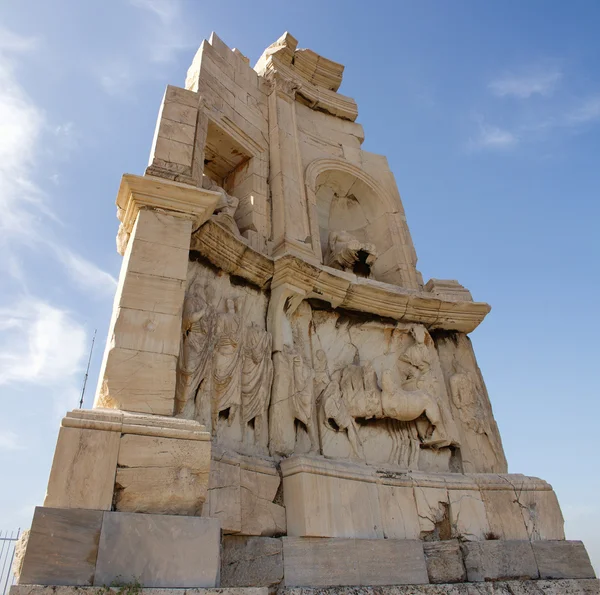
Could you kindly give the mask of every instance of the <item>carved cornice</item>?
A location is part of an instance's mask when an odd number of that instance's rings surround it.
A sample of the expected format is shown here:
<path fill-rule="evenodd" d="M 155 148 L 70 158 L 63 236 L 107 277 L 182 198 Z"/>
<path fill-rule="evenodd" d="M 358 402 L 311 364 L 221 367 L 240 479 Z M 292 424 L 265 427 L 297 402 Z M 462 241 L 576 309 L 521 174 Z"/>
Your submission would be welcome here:
<path fill-rule="evenodd" d="M 366 279 L 288 254 L 274 259 L 253 250 L 244 241 L 213 221 L 209 221 L 192 235 L 191 249 L 200 253 L 210 262 L 227 273 L 241 277 L 258 287 L 274 289 L 285 284 L 296 287 L 308 298 L 314 298 L 329 303 L 333 307 L 368 313 L 404 322 L 422 323 L 429 329 L 439 329 L 454 330 L 466 333 L 472 332 L 480 324 L 492 308 L 486 303 L 467 301 L 453 301 L 434 296 L 427 292 L 412 290 L 370 279 Z"/>
<path fill-rule="evenodd" d="M 146 415 L 127 412 L 111 409 L 96 408 L 91 410 L 74 410 L 66 414 L 61 423 L 62 427 L 108 431 L 112 431 L 124 434 L 133 434 L 147 436 L 174 438 L 199 441 L 211 441 L 211 434 L 205 430 L 205 426 L 195 421 L 154 415 Z"/>
<path fill-rule="evenodd" d="M 518 474 L 469 474 L 411 471 L 407 471 L 391 465 L 369 466 L 348 461 L 338 461 L 295 455 L 280 462 L 283 479 L 301 473 L 400 487 L 420 487 L 477 491 L 481 490 L 524 491 L 550 491 L 553 487 L 542 479 Z"/>
<path fill-rule="evenodd" d="M 271 56 L 264 68 L 263 74 L 268 80 L 276 77 L 279 82 L 275 84 L 275 88 L 281 87 L 283 80 L 287 81 L 290 89 L 295 88 L 296 97 L 300 96 L 309 107 L 326 112 L 332 115 L 355 122 L 358 115 L 358 108 L 356 102 L 351 98 L 325 88 L 314 85 L 295 72 L 292 66 L 286 65 L 275 56 Z"/>
<path fill-rule="evenodd" d="M 150 176 L 138 176 L 124 173 L 116 200 L 119 211 L 119 217 L 127 233 L 131 232 L 140 208 L 150 208 L 164 210 L 193 220 L 195 229 L 201 226 L 212 214 L 220 197 L 217 192 L 210 191 L 184 184 Z"/>
<path fill-rule="evenodd" d="M 273 261 L 268 257 L 252 249 L 241 239 L 237 237 L 214 221 L 209 220 L 197 232 L 192 235 L 190 249 L 199 253 L 216 266 L 227 273 L 241 277 L 261 288 L 265 288 L 269 286 L 273 273 Z"/>

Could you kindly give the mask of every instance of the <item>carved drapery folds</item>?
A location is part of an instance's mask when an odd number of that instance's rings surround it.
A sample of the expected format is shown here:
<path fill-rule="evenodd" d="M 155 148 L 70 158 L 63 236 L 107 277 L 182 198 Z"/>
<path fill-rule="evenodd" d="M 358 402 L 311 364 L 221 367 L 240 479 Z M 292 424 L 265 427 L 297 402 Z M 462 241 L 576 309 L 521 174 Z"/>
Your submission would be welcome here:
<path fill-rule="evenodd" d="M 266 297 L 256 290 L 246 286 L 232 286 L 229 276 L 203 263 L 191 262 L 188 273 L 189 282 L 184 305 L 181 346 L 177 372 L 176 414 L 182 417 L 196 419 L 206 425 L 220 441 L 251 453 L 266 454 L 268 443 L 268 431 L 267 414 L 270 400 L 273 371 L 271 359 L 271 336 L 265 329 Z"/>
<path fill-rule="evenodd" d="M 283 283 L 268 293 L 230 278 L 204 261 L 190 262 L 188 287 L 183 315 L 182 340 L 178 369 L 177 414 L 206 423 L 218 443 L 244 454 L 270 455 L 276 458 L 293 454 L 316 454 L 331 458 L 360 460 L 369 464 L 386 464 L 427 471 L 503 471 L 505 464 L 499 438 L 487 396 L 466 335 L 437 331 L 431 336 L 424 326 L 342 312 L 306 299 L 309 295 L 300 287 Z"/>

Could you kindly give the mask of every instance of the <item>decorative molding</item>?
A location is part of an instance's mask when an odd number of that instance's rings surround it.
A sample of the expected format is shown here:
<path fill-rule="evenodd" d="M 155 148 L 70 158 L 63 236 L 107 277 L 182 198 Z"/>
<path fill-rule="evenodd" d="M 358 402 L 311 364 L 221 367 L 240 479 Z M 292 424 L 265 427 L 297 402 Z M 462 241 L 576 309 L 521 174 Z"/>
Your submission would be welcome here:
<path fill-rule="evenodd" d="M 297 87 L 295 91 L 295 96 L 297 100 L 300 96 L 308 106 L 312 109 L 323 111 L 335 116 L 352 121 L 356 120 L 358 116 L 358 108 L 356 102 L 351 98 L 325 88 L 317 86 L 308 81 L 295 72 L 293 67 L 286 65 L 275 56 L 271 56 L 263 71 L 262 75 L 269 79 L 277 75 L 290 81 L 290 85 Z"/>
<path fill-rule="evenodd" d="M 327 302 L 333 307 L 368 313 L 404 322 L 423 323 L 429 330 L 438 329 L 452 330 L 468 333 L 474 331 L 492 308 L 485 302 L 453 301 L 434 296 L 428 292 L 408 289 L 394 285 L 360 277 L 288 254 L 274 259 L 255 251 L 239 238 L 213 221 L 209 221 L 192 235 L 191 250 L 197 251 L 214 265 L 230 274 L 238 276 L 261 288 L 275 288 L 283 284 L 293 286 L 305 293 L 306 299 L 313 298 Z"/>
<path fill-rule="evenodd" d="M 212 215 L 220 197 L 219 193 L 202 189 L 181 183 L 175 182 L 152 176 L 138 176 L 124 173 L 116 200 L 119 211 L 119 217 L 126 231 L 130 234 L 140 208 L 161 209 L 193 220 L 195 229 L 199 227 Z"/>
<path fill-rule="evenodd" d="M 96 408 L 92 410 L 74 410 L 66 414 L 61 423 L 62 427 L 118 432 L 124 434 L 131 434 L 182 439 L 200 441 L 211 441 L 211 434 L 205 431 L 205 426 L 193 420 L 187 420 L 169 417 L 150 415 L 138 415 L 118 410 Z"/>
<path fill-rule="evenodd" d="M 519 474 L 463 474 L 398 470 L 395 466 L 387 465 L 376 467 L 350 461 L 330 460 L 302 455 L 297 455 L 281 460 L 282 478 L 287 478 L 300 473 L 399 487 L 413 487 L 449 489 L 475 491 L 483 490 L 520 491 L 552 491 L 552 486 L 544 480 Z"/>
<path fill-rule="evenodd" d="M 340 171 L 348 174 L 358 179 L 364 183 L 378 196 L 384 201 L 389 212 L 400 212 L 400 206 L 397 200 L 374 178 L 357 166 L 343 159 L 333 158 L 320 158 L 312 161 L 307 167 L 305 171 L 305 184 L 307 188 L 315 194 L 317 190 L 316 185 L 319 175 L 327 171 Z"/>

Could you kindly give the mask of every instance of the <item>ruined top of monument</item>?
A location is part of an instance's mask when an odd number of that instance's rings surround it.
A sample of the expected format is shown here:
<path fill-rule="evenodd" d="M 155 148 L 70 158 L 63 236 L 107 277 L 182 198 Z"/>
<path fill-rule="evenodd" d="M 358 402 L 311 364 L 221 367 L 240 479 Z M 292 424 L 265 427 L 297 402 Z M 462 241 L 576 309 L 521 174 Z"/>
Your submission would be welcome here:
<path fill-rule="evenodd" d="M 275 457 L 307 453 L 436 471 L 505 471 L 506 462 L 481 375 L 466 333 L 472 331 L 490 310 L 487 304 L 473 301 L 470 292 L 456 281 L 432 279 L 424 286 L 396 182 L 385 157 L 361 150 L 364 134 L 354 100 L 338 93 L 344 67 L 309 50 L 298 49 L 296 39 L 287 33 L 266 49 L 253 69 L 238 49 L 231 50 L 214 34 L 200 46 L 188 71 L 185 89 L 168 86 L 162 103 L 146 176 L 124 176 L 117 202 L 121 224 L 117 242 L 130 267 L 137 251 L 129 236 L 136 233 L 147 243 L 152 232 L 141 229 L 140 219 L 159 208 L 189 220 L 190 231 L 180 231 L 175 261 L 134 264 L 133 271 L 176 279 L 181 296 L 164 311 L 168 319 L 143 323 L 140 307 L 153 309 L 148 282 L 119 297 L 123 302 L 114 321 L 95 405 L 199 420 L 211 432 L 216 443 L 240 453 Z M 125 377 L 130 358 L 150 358 L 154 384 L 149 392 L 147 379 Z"/>

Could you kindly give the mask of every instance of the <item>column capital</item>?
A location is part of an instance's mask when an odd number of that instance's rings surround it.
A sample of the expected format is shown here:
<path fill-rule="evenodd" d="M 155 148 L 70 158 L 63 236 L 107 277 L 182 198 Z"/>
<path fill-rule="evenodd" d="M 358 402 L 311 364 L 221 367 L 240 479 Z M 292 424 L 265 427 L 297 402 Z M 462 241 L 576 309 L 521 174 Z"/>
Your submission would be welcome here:
<path fill-rule="evenodd" d="M 191 219 L 194 223 L 194 227 L 197 228 L 209 219 L 215 208 L 220 197 L 219 193 L 151 176 L 138 176 L 130 174 L 123 174 L 116 202 L 119 212 L 119 217 L 126 232 L 130 234 L 140 208 L 160 209 L 168 212 L 173 215 L 180 216 Z"/>

